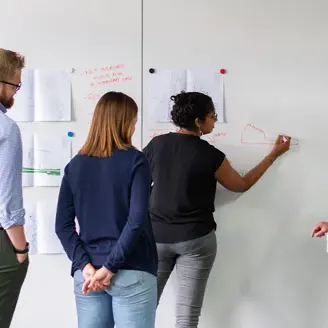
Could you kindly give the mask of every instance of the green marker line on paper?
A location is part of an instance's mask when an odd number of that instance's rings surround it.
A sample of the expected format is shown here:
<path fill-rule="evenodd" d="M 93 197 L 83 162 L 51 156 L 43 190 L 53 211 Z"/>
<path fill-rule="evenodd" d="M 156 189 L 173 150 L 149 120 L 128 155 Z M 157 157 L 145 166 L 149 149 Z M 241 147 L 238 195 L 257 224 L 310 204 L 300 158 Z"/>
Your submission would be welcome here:
<path fill-rule="evenodd" d="M 50 175 L 60 176 L 61 172 L 61 170 L 59 169 L 39 169 L 27 168 L 23 167 L 22 172 L 25 173 L 30 173 L 34 174 L 36 173 Z"/>

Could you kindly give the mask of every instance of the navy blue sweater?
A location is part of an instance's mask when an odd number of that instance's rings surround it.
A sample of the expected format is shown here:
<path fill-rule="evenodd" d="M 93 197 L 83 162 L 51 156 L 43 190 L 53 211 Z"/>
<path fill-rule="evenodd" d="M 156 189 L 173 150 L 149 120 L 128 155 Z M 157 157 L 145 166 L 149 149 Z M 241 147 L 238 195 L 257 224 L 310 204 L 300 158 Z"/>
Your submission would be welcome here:
<path fill-rule="evenodd" d="M 148 210 L 150 183 L 149 164 L 144 154 L 136 149 L 131 148 L 127 150 L 115 150 L 110 158 L 99 158 L 81 155 L 76 155 L 66 167 L 60 190 L 57 208 L 55 228 L 56 233 L 72 263 L 72 276 L 77 269 L 83 269 L 88 262 L 97 268 L 103 265 L 115 274 L 120 269 L 141 270 L 157 275 L 157 253 Z M 79 226 L 79 234 L 76 230 L 75 217 Z"/>

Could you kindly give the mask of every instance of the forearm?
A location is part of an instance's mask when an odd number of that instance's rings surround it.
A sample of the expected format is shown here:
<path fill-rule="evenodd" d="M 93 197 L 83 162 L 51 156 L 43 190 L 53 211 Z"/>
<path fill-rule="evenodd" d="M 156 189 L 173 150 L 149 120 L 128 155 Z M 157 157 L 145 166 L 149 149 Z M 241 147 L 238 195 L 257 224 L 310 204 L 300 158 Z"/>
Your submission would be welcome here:
<path fill-rule="evenodd" d="M 79 235 L 76 230 L 75 217 L 76 217 L 73 194 L 71 190 L 67 175 L 68 167 L 66 167 L 60 190 L 59 195 L 56 214 L 55 225 L 55 232 L 59 239 L 68 257 L 73 263 L 74 266 L 78 266 L 82 271 L 86 264 L 90 262 L 90 258 L 84 247 L 83 243 Z"/>
<path fill-rule="evenodd" d="M 80 238 L 75 229 L 75 226 L 70 228 L 66 227 L 64 229 L 60 227 L 56 226 L 56 233 L 68 257 L 72 262 L 73 264 L 78 266 L 83 271 L 84 266 L 91 261 L 89 255 L 86 251 Z"/>
<path fill-rule="evenodd" d="M 127 222 L 123 230 L 121 235 L 113 249 L 109 255 L 104 266 L 109 270 L 114 273 L 124 266 L 125 262 L 129 255 L 132 251 L 137 241 L 140 237 L 141 231 L 143 230 L 143 226 L 140 224 L 135 224 Z"/>
<path fill-rule="evenodd" d="M 130 203 L 129 215 L 122 231 L 122 232 L 115 245 L 110 253 L 104 266 L 114 274 L 124 265 L 126 260 L 133 250 L 144 228 L 145 223 L 149 218 L 148 206 L 149 196 L 149 184 L 150 178 L 148 161 L 145 157 L 138 155 L 139 159 L 136 161 L 131 188 Z"/>
<path fill-rule="evenodd" d="M 13 226 L 7 229 L 6 230 L 8 236 L 11 242 L 15 249 L 22 250 L 24 250 L 26 247 L 26 239 L 24 230 L 24 226 L 20 225 L 16 225 L 18 226 Z"/>
<path fill-rule="evenodd" d="M 259 163 L 243 177 L 243 179 L 247 185 L 247 189 L 250 189 L 263 175 L 271 165 L 272 165 L 276 158 L 272 155 L 268 155 Z"/>

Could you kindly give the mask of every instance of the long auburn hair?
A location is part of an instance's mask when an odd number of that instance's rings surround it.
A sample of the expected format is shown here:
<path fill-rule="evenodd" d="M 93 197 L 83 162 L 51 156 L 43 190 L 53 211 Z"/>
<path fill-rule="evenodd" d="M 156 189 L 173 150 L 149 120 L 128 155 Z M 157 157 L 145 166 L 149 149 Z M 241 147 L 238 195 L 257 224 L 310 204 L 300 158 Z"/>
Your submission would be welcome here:
<path fill-rule="evenodd" d="M 87 139 L 78 154 L 104 158 L 111 156 L 115 149 L 127 149 L 132 146 L 132 136 L 134 132 L 138 111 L 137 105 L 133 99 L 124 93 L 111 91 L 103 95 L 98 102 L 96 106 Z"/>

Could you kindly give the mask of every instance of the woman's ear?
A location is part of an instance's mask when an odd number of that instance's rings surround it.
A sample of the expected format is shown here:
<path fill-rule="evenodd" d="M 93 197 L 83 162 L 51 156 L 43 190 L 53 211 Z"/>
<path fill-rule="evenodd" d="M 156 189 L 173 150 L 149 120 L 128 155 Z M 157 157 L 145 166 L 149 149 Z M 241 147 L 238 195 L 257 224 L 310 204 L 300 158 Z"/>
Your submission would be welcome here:
<path fill-rule="evenodd" d="M 204 135 L 203 134 L 201 127 L 201 120 L 198 118 L 195 119 L 195 123 L 197 130 L 198 130 L 200 135 Z"/>

